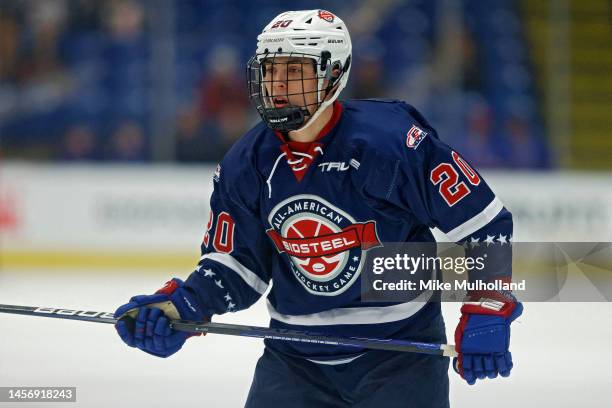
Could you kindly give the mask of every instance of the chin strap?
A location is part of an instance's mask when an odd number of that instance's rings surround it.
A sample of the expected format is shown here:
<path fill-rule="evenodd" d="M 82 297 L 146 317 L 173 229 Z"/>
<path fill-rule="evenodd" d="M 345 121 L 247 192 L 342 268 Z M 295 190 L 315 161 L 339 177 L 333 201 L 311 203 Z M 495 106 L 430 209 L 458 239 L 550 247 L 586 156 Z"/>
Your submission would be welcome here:
<path fill-rule="evenodd" d="M 308 128 L 320 115 L 325 109 L 334 103 L 337 98 L 333 98 L 329 100 L 324 102 L 320 105 L 315 113 L 310 117 L 305 118 L 306 123 L 301 127 L 294 130 L 302 130 Z"/>

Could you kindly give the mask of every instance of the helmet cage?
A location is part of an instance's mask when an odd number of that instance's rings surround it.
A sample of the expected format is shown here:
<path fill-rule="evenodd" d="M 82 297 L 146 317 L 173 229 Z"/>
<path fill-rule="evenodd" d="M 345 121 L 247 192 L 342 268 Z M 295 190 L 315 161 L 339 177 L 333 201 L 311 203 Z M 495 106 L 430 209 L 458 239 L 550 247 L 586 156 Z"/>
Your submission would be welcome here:
<path fill-rule="evenodd" d="M 311 121 L 317 114 L 322 105 L 327 105 L 325 100 L 333 89 L 348 70 L 350 62 L 350 56 L 344 64 L 340 61 L 330 61 L 331 54 L 325 50 L 319 55 L 295 52 L 283 52 L 279 49 L 279 52 L 268 52 L 254 55 L 247 64 L 247 83 L 250 101 L 266 124 L 272 129 L 283 132 L 287 132 L 301 128 L 309 117 Z M 305 59 L 310 59 L 314 67 L 314 76 L 305 77 L 303 69 L 299 78 L 289 78 L 289 69 L 285 69 L 286 76 L 284 80 L 287 94 L 271 96 L 267 89 L 273 90 L 275 80 L 274 75 L 267 75 L 266 66 L 280 64 L 289 65 L 295 63 L 292 58 L 300 60 L 302 65 Z M 302 81 L 302 92 L 289 94 L 289 82 Z M 304 92 L 306 80 L 317 80 L 316 90 Z M 281 107 L 275 107 L 274 98 L 280 96 L 287 100 L 288 105 Z M 302 99 L 301 104 L 297 105 L 289 103 L 289 96 L 301 95 Z M 315 102 L 308 103 L 307 94 L 316 93 Z M 277 62 L 277 58 L 288 57 L 286 61 Z M 340 70 L 339 74 L 334 75 L 334 70 Z M 311 115 L 310 108 L 314 108 Z"/>

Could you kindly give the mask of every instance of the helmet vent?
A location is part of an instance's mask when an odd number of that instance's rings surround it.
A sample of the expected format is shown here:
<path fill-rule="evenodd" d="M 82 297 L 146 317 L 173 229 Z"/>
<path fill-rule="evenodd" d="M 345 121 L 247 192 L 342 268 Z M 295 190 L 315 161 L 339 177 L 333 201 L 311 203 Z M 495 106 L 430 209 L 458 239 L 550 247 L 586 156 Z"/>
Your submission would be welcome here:
<path fill-rule="evenodd" d="M 312 18 L 311 18 L 306 21 L 304 22 L 307 24 L 311 24 L 312 22 Z"/>
<path fill-rule="evenodd" d="M 297 46 L 319 46 L 320 44 L 321 43 L 317 40 L 321 40 L 321 39 L 320 35 L 319 37 L 293 37 L 292 40 L 297 42 L 293 43 Z M 306 42 L 306 41 L 310 41 L 311 42 Z"/>

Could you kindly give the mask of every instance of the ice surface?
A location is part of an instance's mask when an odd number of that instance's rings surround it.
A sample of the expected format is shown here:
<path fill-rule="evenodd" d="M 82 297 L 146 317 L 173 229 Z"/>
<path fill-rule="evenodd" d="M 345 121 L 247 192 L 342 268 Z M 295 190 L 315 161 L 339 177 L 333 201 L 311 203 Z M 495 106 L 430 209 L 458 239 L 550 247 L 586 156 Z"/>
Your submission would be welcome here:
<path fill-rule="evenodd" d="M 168 359 L 158 359 L 124 345 L 110 325 L 0 314 L 0 386 L 77 386 L 77 403 L 67 405 L 71 407 L 146 407 L 167 405 L 177 407 L 241 407 L 248 391 L 254 367 L 263 347 L 262 340 L 215 335 L 190 339 L 181 352 Z M 512 348 L 515 366 L 511 377 L 480 382 L 475 386 L 468 386 L 451 370 L 451 405 L 455 407 L 515 408 L 520 407 L 599 407 L 610 405 L 612 382 L 610 348 L 612 341 L 612 305 L 608 303 L 530 303 L 525 306 L 525 314 L 513 325 Z M 131 296 L 154 291 L 169 277 L 143 271 L 112 272 L 106 275 L 84 271 L 64 274 L 23 271 L 0 271 L 0 303 L 85 309 L 111 312 Z M 249 310 L 216 318 L 220 322 L 265 325 L 268 320 L 264 302 L 260 301 Z M 450 340 L 458 317 L 458 304 L 444 304 L 444 311 Z M 25 407 L 23 403 L 0 403 L 0 407 Z"/>

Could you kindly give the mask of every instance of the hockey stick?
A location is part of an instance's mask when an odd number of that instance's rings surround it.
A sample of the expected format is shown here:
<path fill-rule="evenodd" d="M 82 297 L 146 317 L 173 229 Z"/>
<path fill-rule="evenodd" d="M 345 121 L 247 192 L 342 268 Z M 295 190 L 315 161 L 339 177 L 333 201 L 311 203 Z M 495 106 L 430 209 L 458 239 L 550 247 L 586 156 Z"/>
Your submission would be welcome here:
<path fill-rule="evenodd" d="M 209 323 L 174 320 L 169 323 L 174 330 L 192 332 L 209 333 L 270 339 L 276 340 L 344 346 L 370 349 L 400 351 L 451 357 L 457 357 L 454 345 L 416 342 L 394 339 L 361 338 L 353 337 L 336 337 L 317 333 L 252 326 L 217 323 L 207 322 Z M 55 308 L 6 305 L 0 304 L 0 313 L 5 313 L 56 318 L 85 321 L 100 323 L 115 324 L 117 320 L 112 313 Z"/>

